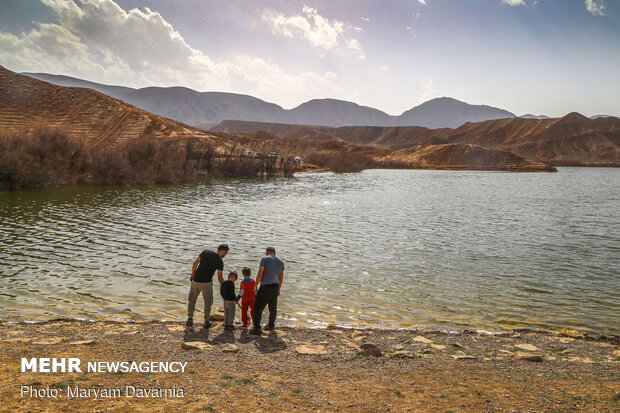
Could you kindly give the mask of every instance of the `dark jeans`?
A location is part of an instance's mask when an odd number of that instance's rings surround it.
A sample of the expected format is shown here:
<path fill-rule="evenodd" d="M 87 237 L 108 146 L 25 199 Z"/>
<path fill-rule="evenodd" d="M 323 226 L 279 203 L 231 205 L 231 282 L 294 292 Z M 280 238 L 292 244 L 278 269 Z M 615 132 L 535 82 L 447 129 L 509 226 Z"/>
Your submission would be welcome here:
<path fill-rule="evenodd" d="M 263 286 L 261 285 L 257 292 L 255 299 L 254 317 L 253 318 L 255 328 L 260 328 L 261 324 L 262 313 L 267 305 L 269 306 L 269 324 L 274 326 L 277 313 L 277 304 L 279 284 L 270 284 Z"/>

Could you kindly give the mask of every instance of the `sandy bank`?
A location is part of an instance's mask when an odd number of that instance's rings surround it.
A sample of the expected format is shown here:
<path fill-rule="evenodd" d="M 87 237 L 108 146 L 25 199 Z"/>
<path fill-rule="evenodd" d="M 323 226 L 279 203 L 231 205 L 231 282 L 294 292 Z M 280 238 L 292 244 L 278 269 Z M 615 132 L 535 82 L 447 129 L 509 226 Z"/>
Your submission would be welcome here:
<path fill-rule="evenodd" d="M 5 411 L 57 411 L 71 408 L 75 411 L 307 411 L 611 411 L 620 408 L 620 338 L 616 336 L 592 336 L 573 331 L 555 333 L 524 331 L 493 335 L 470 332 L 451 334 L 441 332 L 406 330 L 372 330 L 283 328 L 262 337 L 250 336 L 244 329 L 226 333 L 219 322 L 209 331 L 188 328 L 178 323 L 131 323 L 71 321 L 59 320 L 40 324 L 0 323 L 0 396 Z M 20 364 L 23 357 L 78 357 L 84 364 L 93 361 L 158 361 L 187 363 L 184 373 L 118 372 L 46 373 L 20 372 Z M 183 397 L 131 397 L 126 393 L 110 397 L 101 397 L 102 389 L 124 389 L 128 386 L 139 389 L 183 389 Z M 21 385 L 37 390 L 57 389 L 61 397 L 20 397 Z M 100 397 L 65 398 L 67 389 L 99 390 Z"/>

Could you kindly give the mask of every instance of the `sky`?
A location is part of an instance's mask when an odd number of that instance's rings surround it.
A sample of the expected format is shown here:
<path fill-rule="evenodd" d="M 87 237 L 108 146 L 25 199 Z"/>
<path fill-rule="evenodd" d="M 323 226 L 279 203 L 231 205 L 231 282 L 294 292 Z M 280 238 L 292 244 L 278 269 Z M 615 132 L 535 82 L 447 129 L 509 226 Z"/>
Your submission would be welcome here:
<path fill-rule="evenodd" d="M 611 0 L 161 0 L 0 0 L 0 65 L 17 72 L 40 72 L 67 75 L 101 83 L 134 87 L 157 86 L 185 86 L 200 91 L 220 91 L 248 94 L 289 109 L 313 98 L 333 98 L 351 101 L 397 115 L 434 97 L 448 96 L 473 104 L 485 104 L 503 108 L 519 115 L 527 113 L 560 116 L 576 111 L 588 116 L 603 114 L 620 116 L 620 0 Z"/>

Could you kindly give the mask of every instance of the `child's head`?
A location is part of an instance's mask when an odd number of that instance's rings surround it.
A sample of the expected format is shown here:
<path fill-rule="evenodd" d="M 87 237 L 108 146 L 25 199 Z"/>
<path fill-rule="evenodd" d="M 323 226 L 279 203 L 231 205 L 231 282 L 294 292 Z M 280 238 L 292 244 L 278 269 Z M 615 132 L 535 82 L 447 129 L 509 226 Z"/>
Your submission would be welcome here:
<path fill-rule="evenodd" d="M 238 278 L 238 276 L 237 272 L 233 271 L 230 271 L 228 275 L 228 280 L 235 282 Z"/>
<path fill-rule="evenodd" d="M 248 267 L 243 267 L 242 272 L 242 273 L 244 276 L 245 277 L 250 277 L 251 275 L 251 269 Z"/>

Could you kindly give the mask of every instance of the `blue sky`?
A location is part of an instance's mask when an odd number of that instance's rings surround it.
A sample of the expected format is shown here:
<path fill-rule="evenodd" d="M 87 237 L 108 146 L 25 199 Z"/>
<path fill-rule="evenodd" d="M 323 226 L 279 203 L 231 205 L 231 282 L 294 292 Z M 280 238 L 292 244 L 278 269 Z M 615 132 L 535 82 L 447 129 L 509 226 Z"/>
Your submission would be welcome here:
<path fill-rule="evenodd" d="M 182 85 L 202 91 L 216 90 L 250 94 L 289 108 L 313 98 L 332 97 L 374 107 L 396 115 L 433 97 L 449 96 L 472 103 L 502 107 L 517 114 L 532 113 L 559 116 L 575 110 L 585 115 L 608 114 L 620 116 L 620 2 L 615 0 L 320 0 L 304 1 L 116 0 L 0 0 L 0 64 L 12 70 L 65 74 L 103 83 L 140 87 Z"/>

